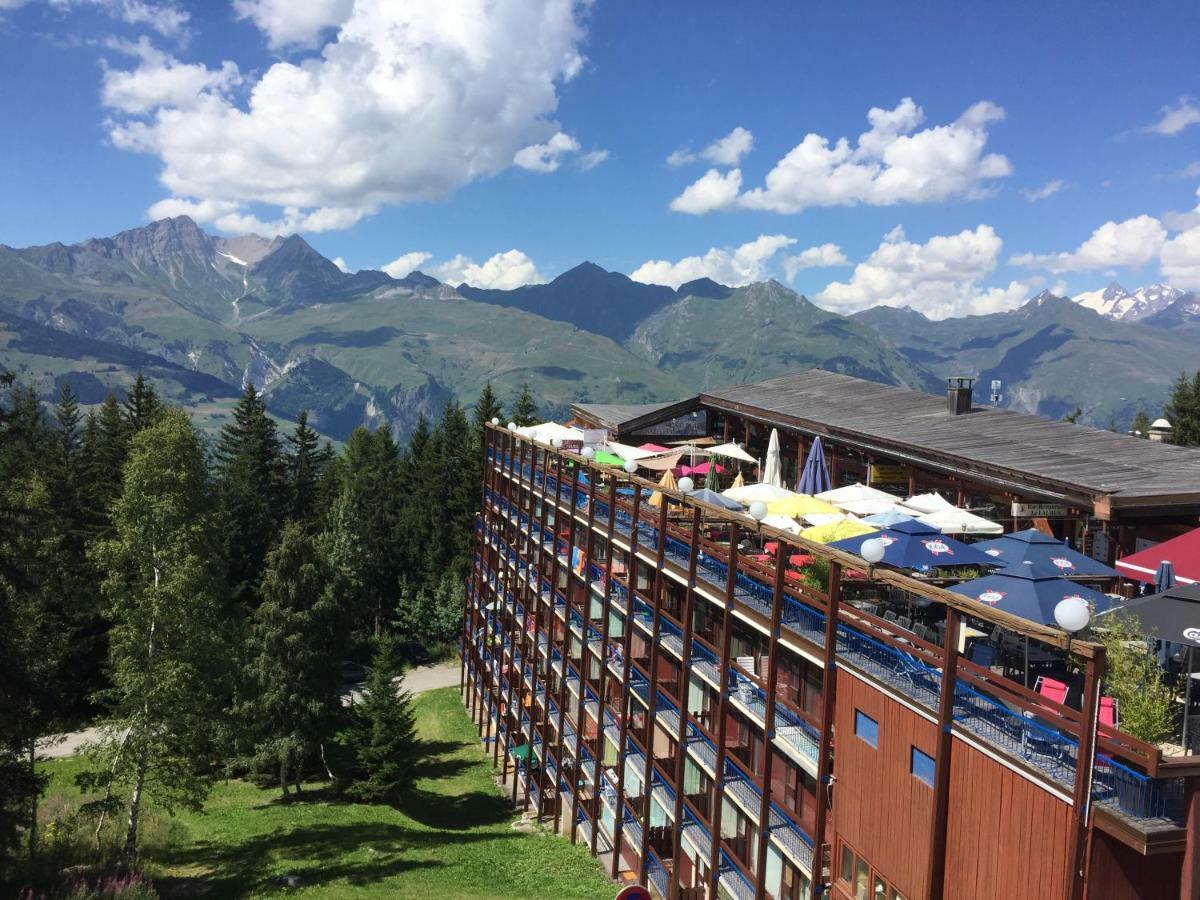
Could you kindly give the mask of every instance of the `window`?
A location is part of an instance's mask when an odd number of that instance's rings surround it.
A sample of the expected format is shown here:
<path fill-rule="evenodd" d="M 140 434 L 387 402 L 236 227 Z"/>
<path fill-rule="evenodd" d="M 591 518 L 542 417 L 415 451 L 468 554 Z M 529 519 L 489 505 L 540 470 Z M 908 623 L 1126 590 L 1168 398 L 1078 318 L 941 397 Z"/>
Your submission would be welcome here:
<path fill-rule="evenodd" d="M 855 712 L 855 734 L 865 742 L 874 748 L 878 747 L 878 722 L 857 709 Z"/>
<path fill-rule="evenodd" d="M 917 778 L 928 785 L 933 787 L 935 772 L 935 760 L 913 745 L 911 752 L 910 772 Z"/>
<path fill-rule="evenodd" d="M 853 853 L 849 847 L 843 844 L 842 848 L 840 872 L 840 879 L 848 883 L 851 881 L 854 867 L 853 862 L 854 858 Z"/>

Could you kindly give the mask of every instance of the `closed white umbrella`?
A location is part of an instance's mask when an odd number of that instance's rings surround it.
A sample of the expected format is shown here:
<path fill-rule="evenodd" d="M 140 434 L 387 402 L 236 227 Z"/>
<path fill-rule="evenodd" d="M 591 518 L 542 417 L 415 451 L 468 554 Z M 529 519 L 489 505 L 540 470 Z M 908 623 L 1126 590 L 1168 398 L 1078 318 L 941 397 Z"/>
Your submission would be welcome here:
<path fill-rule="evenodd" d="M 773 428 L 770 436 L 763 475 L 761 481 L 778 487 L 783 487 L 782 470 L 782 465 L 778 433 L 777 429 Z"/>
<path fill-rule="evenodd" d="M 861 516 L 868 516 L 891 512 L 897 512 L 915 518 L 921 515 L 920 511 L 910 508 L 905 504 L 898 503 L 895 498 L 886 500 L 873 498 L 869 499 L 834 501 L 837 506 L 845 511 Z"/>

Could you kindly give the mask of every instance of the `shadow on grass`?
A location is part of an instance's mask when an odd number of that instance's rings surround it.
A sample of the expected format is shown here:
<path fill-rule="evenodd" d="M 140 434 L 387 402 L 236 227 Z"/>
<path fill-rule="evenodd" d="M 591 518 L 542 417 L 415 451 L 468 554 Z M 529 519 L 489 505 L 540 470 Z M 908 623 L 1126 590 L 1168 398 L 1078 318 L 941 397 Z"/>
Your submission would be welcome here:
<path fill-rule="evenodd" d="M 314 824 L 257 836 L 235 843 L 200 842 L 190 847 L 171 849 L 157 855 L 155 860 L 172 869 L 198 869 L 211 873 L 203 876 L 166 878 L 155 881 L 165 897 L 235 898 L 272 887 L 277 876 L 272 870 L 274 859 L 293 859 L 286 871 L 300 875 L 303 886 L 318 886 L 343 880 L 354 885 L 374 883 L 410 871 L 443 867 L 441 860 L 404 858 L 409 851 L 432 851 L 453 859 L 455 845 L 506 838 L 510 835 L 428 832 L 385 823 Z M 370 860 L 355 859 L 365 851 L 370 854 Z"/>

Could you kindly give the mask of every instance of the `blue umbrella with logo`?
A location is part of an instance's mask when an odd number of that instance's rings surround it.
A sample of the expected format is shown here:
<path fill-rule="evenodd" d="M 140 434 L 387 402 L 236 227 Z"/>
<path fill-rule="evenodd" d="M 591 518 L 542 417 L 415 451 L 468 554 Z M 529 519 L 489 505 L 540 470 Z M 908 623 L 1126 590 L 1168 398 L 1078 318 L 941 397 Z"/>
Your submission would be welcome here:
<path fill-rule="evenodd" d="M 828 471 L 826 467 L 824 449 L 821 439 L 818 435 L 814 440 L 809 452 L 798 482 L 797 492 L 810 495 L 814 495 L 831 489 L 831 483 Z"/>
<path fill-rule="evenodd" d="M 995 564 L 1004 565 L 1026 562 L 1050 566 L 1063 576 L 1118 577 L 1116 570 L 1069 547 L 1061 541 L 1036 529 L 1026 529 L 971 545 L 993 557 Z"/>
<path fill-rule="evenodd" d="M 948 589 L 986 605 L 1043 625 L 1055 625 L 1054 609 L 1064 599 L 1077 597 L 1087 602 L 1094 614 L 1105 612 L 1120 603 L 1107 595 L 1061 577 L 1057 568 L 1051 565 L 1026 562 L 1016 563 L 982 577 L 952 586 Z"/>
<path fill-rule="evenodd" d="M 881 541 L 885 548 L 882 563 L 895 567 L 912 569 L 939 567 L 997 565 L 991 557 L 969 545 L 950 538 L 931 526 L 916 520 L 900 521 L 879 532 L 833 542 L 830 546 L 862 556 L 861 547 L 866 540 L 875 538 Z"/>

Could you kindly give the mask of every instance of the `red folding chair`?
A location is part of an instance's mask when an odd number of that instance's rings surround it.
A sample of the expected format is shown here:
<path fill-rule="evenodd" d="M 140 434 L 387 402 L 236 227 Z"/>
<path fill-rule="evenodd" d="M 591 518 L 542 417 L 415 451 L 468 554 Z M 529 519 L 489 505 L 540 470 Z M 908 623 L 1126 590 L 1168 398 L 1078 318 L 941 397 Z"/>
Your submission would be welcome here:
<path fill-rule="evenodd" d="M 1099 714 L 1098 721 L 1102 724 L 1116 729 L 1118 721 L 1116 698 L 1103 696 L 1099 700 Z"/>
<path fill-rule="evenodd" d="M 1065 705 L 1068 688 L 1067 684 L 1045 676 L 1039 676 L 1035 683 L 1035 692 L 1061 705 Z"/>

